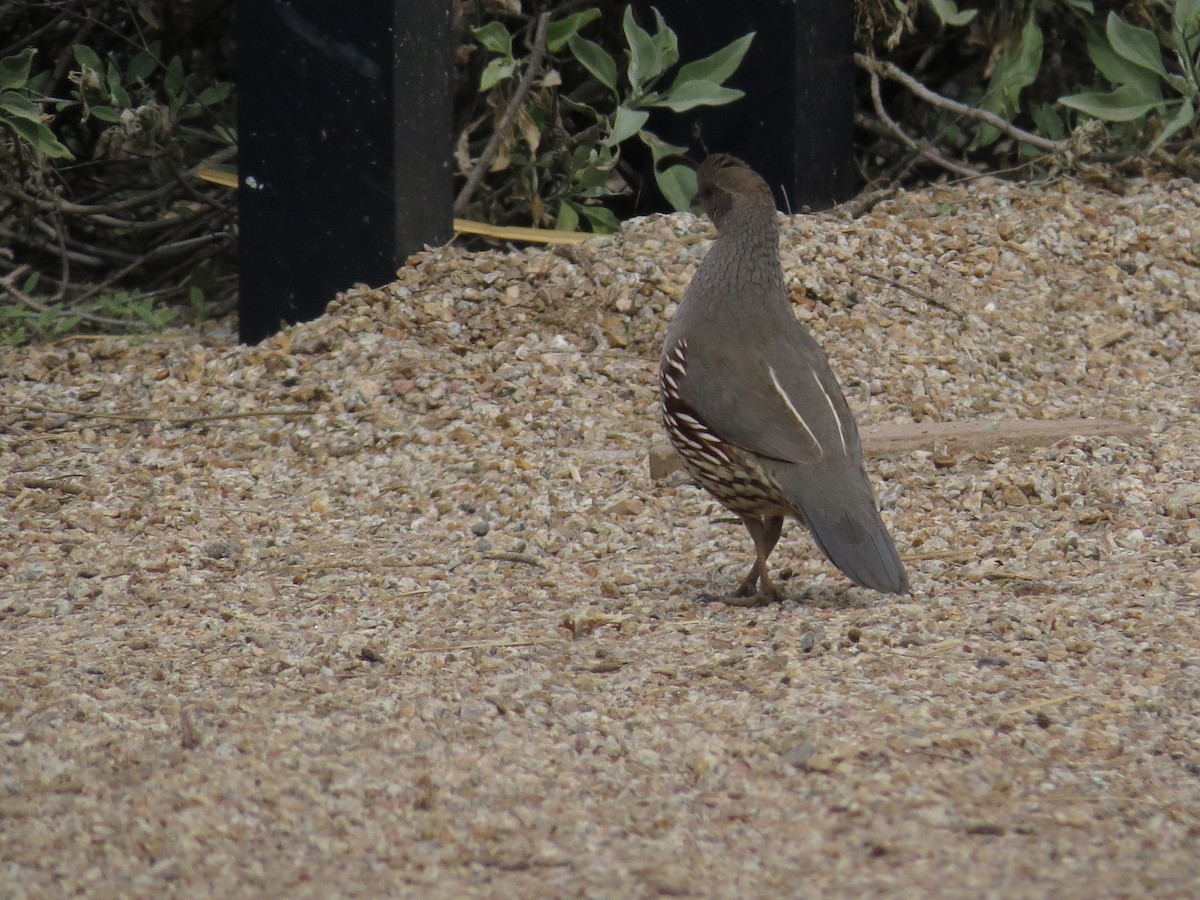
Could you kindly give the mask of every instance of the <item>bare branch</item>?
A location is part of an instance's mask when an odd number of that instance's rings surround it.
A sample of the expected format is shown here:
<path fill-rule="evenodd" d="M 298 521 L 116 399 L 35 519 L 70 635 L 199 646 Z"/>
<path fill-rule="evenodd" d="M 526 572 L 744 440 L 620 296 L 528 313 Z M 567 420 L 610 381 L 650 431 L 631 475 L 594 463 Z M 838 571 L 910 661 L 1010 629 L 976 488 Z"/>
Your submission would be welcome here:
<path fill-rule="evenodd" d="M 1070 142 L 1051 140 L 1016 127 L 1002 117 L 989 111 L 966 105 L 941 95 L 929 89 L 890 62 L 883 62 L 860 53 L 854 53 L 855 64 L 867 72 L 899 82 L 921 99 L 931 104 L 963 116 L 986 122 L 1005 134 L 1022 142 L 1053 152 L 1064 152 L 1069 149 Z"/>
<path fill-rule="evenodd" d="M 874 108 L 880 121 L 891 134 L 904 145 L 917 153 L 918 158 L 924 158 L 956 174 L 968 177 L 977 176 L 977 172 L 944 156 L 933 147 L 927 144 L 922 146 L 904 132 L 900 125 L 891 118 L 884 107 L 881 99 L 879 77 L 876 72 L 870 71 L 871 94 Z"/>
<path fill-rule="evenodd" d="M 35 300 L 15 285 L 15 280 L 25 274 L 29 269 L 29 265 L 21 265 L 0 279 L 0 286 L 15 299 L 36 312 L 43 313 L 51 312 L 52 308 Z M 58 312 L 58 317 L 76 316 L 85 321 L 95 324 L 126 327 L 139 325 L 139 323 L 99 315 L 76 309 L 64 309 Z"/>

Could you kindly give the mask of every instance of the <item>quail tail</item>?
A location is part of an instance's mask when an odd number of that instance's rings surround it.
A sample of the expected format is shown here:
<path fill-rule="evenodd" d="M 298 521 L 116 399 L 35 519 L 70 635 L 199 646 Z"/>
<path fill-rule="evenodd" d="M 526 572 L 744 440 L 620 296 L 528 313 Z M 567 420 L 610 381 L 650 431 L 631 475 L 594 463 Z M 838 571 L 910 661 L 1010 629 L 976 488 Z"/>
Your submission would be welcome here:
<path fill-rule="evenodd" d="M 907 575 L 888 530 L 878 512 L 865 476 L 848 478 L 843 474 L 837 477 L 807 480 L 799 490 L 785 491 L 813 535 L 816 542 L 831 562 L 857 585 L 885 593 L 906 594 L 909 590 Z"/>

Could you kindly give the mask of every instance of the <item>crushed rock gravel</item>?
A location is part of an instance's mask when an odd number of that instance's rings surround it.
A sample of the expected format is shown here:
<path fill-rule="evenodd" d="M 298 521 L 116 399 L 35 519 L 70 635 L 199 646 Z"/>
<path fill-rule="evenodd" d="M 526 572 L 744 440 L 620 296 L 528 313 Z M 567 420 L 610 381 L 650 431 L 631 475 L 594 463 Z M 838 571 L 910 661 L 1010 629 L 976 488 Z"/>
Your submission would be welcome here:
<path fill-rule="evenodd" d="M 874 896 L 1186 896 L 1200 891 L 1200 184 L 1181 180 L 1131 180 L 1118 192 L 1069 181 L 1027 186 L 987 180 L 901 194 L 853 220 L 838 211 L 784 220 L 784 259 L 797 312 L 824 346 L 862 423 L 1110 415 L 1146 425 L 1145 438 L 1070 438 L 1046 447 L 945 458 L 926 450 L 870 461 L 881 507 L 909 564 L 915 593 L 899 600 L 850 587 L 793 525 L 772 559 L 789 599 L 751 611 L 700 602 L 702 594 L 731 590 L 752 559 L 747 535 L 680 473 L 651 482 L 645 456 L 660 436 L 654 378 L 658 342 L 712 231 L 691 215 L 636 219 L 615 236 L 567 248 L 471 253 L 452 246 L 419 254 L 389 286 L 347 290 L 320 320 L 290 328 L 257 347 L 238 346 L 230 320 L 141 338 L 76 339 L 0 352 L 0 876 L 6 896 Z"/>

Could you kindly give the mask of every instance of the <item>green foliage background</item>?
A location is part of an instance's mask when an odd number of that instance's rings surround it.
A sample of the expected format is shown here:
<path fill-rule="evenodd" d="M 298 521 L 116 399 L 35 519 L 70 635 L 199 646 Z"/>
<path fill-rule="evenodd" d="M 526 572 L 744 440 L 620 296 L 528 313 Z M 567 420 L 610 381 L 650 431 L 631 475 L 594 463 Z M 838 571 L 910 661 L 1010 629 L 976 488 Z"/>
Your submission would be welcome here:
<path fill-rule="evenodd" d="M 0 12 L 0 340 L 20 342 L 79 330 L 137 330 L 232 309 L 236 287 L 236 206 L 234 192 L 200 178 L 201 171 L 236 165 L 233 0 L 9 0 Z M 1200 0 L 857 0 L 858 165 L 863 187 L 999 173 L 1008 177 L 1035 178 L 1086 171 L 1200 176 Z M 622 0 L 455 0 L 456 152 L 462 213 L 492 223 L 606 231 L 616 227 L 639 192 L 658 191 L 677 209 L 687 205 L 692 175 L 650 129 L 650 115 L 736 101 L 740 94 L 724 84 L 753 44 L 753 35 L 732 35 L 723 51 L 701 60 L 692 58 L 649 2 L 629 10 Z M 549 13 L 541 63 L 532 65 L 538 17 Z M 653 183 L 643 185 L 638 153 L 657 162 Z"/>
<path fill-rule="evenodd" d="M 858 42 L 863 52 L 893 63 L 938 96 L 996 114 L 1024 131 L 1070 146 L 1052 154 L 976 118 L 962 116 L 895 83 L 881 86 L 882 108 L 921 149 L 934 148 L 937 153 L 921 155 L 903 144 L 886 124 L 864 82 L 859 109 L 874 111 L 866 116 L 860 161 L 865 178 L 938 178 L 936 156 L 982 171 L 1000 171 L 1023 177 L 1036 177 L 1098 163 L 1138 173 L 1154 168 L 1199 177 L 1200 103 L 1200 0 L 1142 0 L 1138 2 L 1106 2 L 1102 0 L 1000 0 L 994 3 L 947 0 L 858 0 Z"/>
<path fill-rule="evenodd" d="M 12 37 L 0 50 L 0 331 L 0 338 L 13 342 L 53 335 L 81 327 L 115 330 L 155 329 L 179 315 L 202 316 L 231 306 L 235 290 L 236 226 L 234 193 L 196 178 L 198 167 L 234 160 L 236 151 L 231 0 L 162 2 L 12 0 L 0 7 L 0 34 Z"/>

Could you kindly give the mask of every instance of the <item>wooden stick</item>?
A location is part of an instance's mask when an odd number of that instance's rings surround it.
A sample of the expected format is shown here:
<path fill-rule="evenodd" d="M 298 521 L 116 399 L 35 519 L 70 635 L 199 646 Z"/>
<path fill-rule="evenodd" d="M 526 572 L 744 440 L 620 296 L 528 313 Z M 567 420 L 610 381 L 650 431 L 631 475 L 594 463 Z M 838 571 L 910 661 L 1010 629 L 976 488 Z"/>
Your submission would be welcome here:
<path fill-rule="evenodd" d="M 448 645 L 425 647 L 412 647 L 406 648 L 407 652 L 453 652 L 465 650 L 480 649 L 518 648 L 566 643 L 566 639 L 558 638 L 551 638 L 547 639 L 535 639 L 523 641 L 483 641 L 453 645 Z"/>
<path fill-rule="evenodd" d="M 512 226 L 498 226 L 455 217 L 453 221 L 453 228 L 456 233 L 472 234 L 502 240 L 552 244 L 576 244 L 597 237 L 595 233 Z"/>
<path fill-rule="evenodd" d="M 47 415 L 63 415 L 79 418 L 95 418 L 134 423 L 159 424 L 168 427 L 183 427 L 220 421 L 272 417 L 312 416 L 316 414 L 315 410 L 285 409 L 219 414 L 210 414 L 185 417 L 167 418 L 145 415 L 122 413 L 110 413 L 81 409 L 72 409 L 14 404 L 10 404 L 5 408 Z"/>
<path fill-rule="evenodd" d="M 499 561 L 523 564 L 545 569 L 545 564 L 538 558 L 525 554 L 509 552 L 491 552 L 483 554 L 482 558 L 486 560 Z"/>
<path fill-rule="evenodd" d="M 1132 438 L 1143 436 L 1147 430 L 1144 426 L 1112 418 L 1073 418 L 1053 420 L 1006 419 L 982 422 L 939 422 L 904 424 L 885 423 L 865 426 L 860 430 L 865 457 L 879 457 L 897 455 L 917 450 L 944 451 L 951 453 L 973 453 L 1002 447 L 1021 448 L 1051 445 L 1069 437 L 1098 436 Z M 661 480 L 683 466 L 674 450 L 666 444 L 658 443 L 649 450 L 650 477 L 654 480 Z"/>

